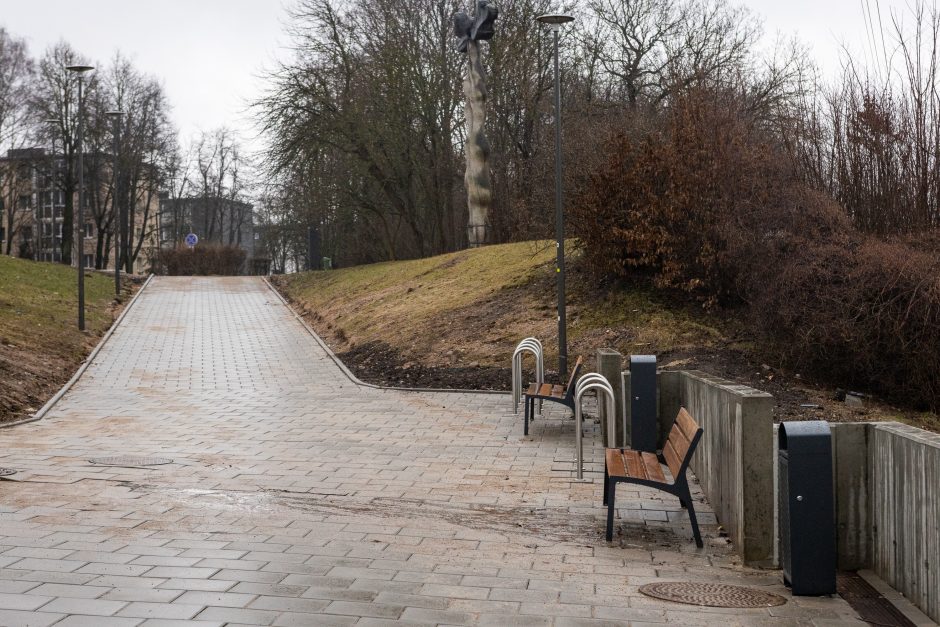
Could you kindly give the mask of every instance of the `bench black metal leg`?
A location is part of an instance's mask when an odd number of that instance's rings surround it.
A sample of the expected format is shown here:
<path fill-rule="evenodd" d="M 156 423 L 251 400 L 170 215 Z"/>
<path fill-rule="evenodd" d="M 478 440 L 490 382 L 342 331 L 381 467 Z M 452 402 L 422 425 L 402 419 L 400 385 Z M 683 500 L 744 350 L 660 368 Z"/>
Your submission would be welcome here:
<path fill-rule="evenodd" d="M 606 539 L 608 542 L 612 541 L 613 531 L 613 525 L 615 502 L 616 481 L 608 479 L 605 486 L 606 502 L 608 507 L 606 531 Z"/>
<path fill-rule="evenodd" d="M 528 435 L 529 431 L 529 408 L 532 401 L 531 397 L 526 396 L 524 406 L 524 435 Z"/>
<path fill-rule="evenodd" d="M 606 463 L 606 458 L 605 461 L 604 473 L 603 494 L 603 505 L 608 505 L 608 484 L 609 478 L 608 471 Z"/>
<path fill-rule="evenodd" d="M 685 501 L 690 520 L 696 545 L 699 549 L 703 547 L 703 542 L 700 533 L 695 512 L 690 493 L 686 487 L 684 502 Z M 682 497 L 680 497 L 680 501 L 683 501 Z"/>

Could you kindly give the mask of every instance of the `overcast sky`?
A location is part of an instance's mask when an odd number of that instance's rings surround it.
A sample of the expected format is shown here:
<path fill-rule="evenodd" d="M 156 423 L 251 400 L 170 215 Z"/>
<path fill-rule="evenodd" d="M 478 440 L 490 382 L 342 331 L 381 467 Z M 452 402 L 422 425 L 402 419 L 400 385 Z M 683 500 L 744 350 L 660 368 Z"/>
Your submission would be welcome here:
<path fill-rule="evenodd" d="M 277 58 L 286 56 L 283 47 L 289 43 L 283 33 L 286 0 L 0 0 L 0 23 L 16 36 L 27 38 L 33 55 L 37 57 L 50 45 L 63 37 L 95 62 L 107 63 L 117 49 L 133 60 L 137 67 L 160 78 L 165 85 L 184 142 L 199 130 L 224 125 L 240 130 L 251 144 L 251 126 L 245 112 L 246 102 L 259 94 L 262 82 L 258 75 Z M 864 51 L 864 20 L 860 0 L 746 0 L 742 2 L 763 18 L 767 34 L 796 35 L 812 48 L 815 57 L 827 74 L 838 69 L 838 50 L 843 41 L 856 51 Z M 903 6 L 903 0 L 881 0 L 883 9 Z"/>

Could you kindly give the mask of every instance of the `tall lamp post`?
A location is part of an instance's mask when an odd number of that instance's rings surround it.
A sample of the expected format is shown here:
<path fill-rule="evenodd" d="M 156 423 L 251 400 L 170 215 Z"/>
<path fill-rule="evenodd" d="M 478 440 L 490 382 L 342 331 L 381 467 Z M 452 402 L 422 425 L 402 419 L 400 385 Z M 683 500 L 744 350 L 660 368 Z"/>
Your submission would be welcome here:
<path fill-rule="evenodd" d="M 556 263 L 559 355 L 559 376 L 563 381 L 567 375 L 566 305 L 565 286 L 564 222 L 562 176 L 561 129 L 561 95 L 559 71 L 559 33 L 562 25 L 573 21 L 574 17 L 564 14 L 544 14 L 536 17 L 537 21 L 550 27 L 553 33 L 554 53 L 555 164 L 555 204 L 556 226 Z"/>
<path fill-rule="evenodd" d="M 70 65 L 65 68 L 78 76 L 78 134 L 77 141 L 79 184 L 79 194 L 75 233 L 75 245 L 77 249 L 78 301 L 78 330 L 85 330 L 84 285 L 84 206 L 85 198 L 83 146 L 84 120 L 84 101 L 83 90 L 85 73 L 94 69 L 92 66 L 82 65 Z"/>
<path fill-rule="evenodd" d="M 120 271 L 122 259 L 122 242 L 125 237 L 125 224 L 123 208 L 119 211 L 118 207 L 119 189 L 118 163 L 120 127 L 123 110 L 112 110 L 105 113 L 112 118 L 113 151 L 112 162 L 112 220 L 115 244 L 114 263 L 115 295 L 120 297 Z"/>

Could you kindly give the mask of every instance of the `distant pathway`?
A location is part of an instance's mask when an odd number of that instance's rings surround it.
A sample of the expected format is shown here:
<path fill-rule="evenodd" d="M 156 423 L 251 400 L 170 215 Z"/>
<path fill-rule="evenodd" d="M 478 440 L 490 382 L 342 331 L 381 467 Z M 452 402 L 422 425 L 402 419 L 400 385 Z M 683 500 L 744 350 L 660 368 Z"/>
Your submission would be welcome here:
<path fill-rule="evenodd" d="M 521 418 L 511 414 L 507 395 L 398 392 L 355 386 L 259 278 L 157 278 L 147 288 L 81 380 L 42 421 L 0 432 L 0 466 L 19 469 L 13 480 L 0 483 L 0 625 L 344 625 L 361 624 L 622 625 L 630 621 L 681 624 L 849 625 L 852 613 L 841 600 L 797 599 L 775 609 L 700 611 L 643 597 L 636 588 L 652 580 L 726 580 L 785 593 L 777 574 L 742 569 L 717 533 L 706 503 L 701 505 L 707 549 L 696 551 L 679 504 L 654 492 L 624 488 L 619 494 L 624 534 L 618 547 L 604 543 L 597 437 L 587 437 L 592 483 L 572 483 L 573 425 L 559 413 L 536 421 L 530 438 L 521 437 Z M 171 464 L 134 468 L 93 465 L 86 460 L 108 456 L 155 456 L 172 460 Z"/>

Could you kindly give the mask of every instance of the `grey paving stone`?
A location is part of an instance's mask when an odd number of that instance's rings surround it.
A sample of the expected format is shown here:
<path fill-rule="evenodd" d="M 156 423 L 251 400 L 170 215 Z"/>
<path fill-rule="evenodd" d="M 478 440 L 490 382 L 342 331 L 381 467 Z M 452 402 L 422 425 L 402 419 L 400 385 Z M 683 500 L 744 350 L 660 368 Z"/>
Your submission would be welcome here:
<path fill-rule="evenodd" d="M 118 616 L 130 617 L 186 620 L 192 618 L 206 607 L 205 605 L 189 605 L 177 603 L 147 602 L 132 602 L 118 612 Z"/>
<path fill-rule="evenodd" d="M 208 607 L 198 614 L 195 618 L 198 620 L 217 621 L 221 621 L 225 623 L 238 623 L 254 625 L 271 625 L 278 616 L 278 612 L 239 608 L 221 607 Z"/>
<path fill-rule="evenodd" d="M 62 614 L 17 610 L 0 610 L 0 625 L 7 627 L 45 627 L 53 624 L 66 617 Z"/>
<path fill-rule="evenodd" d="M 72 615 L 65 618 L 60 622 L 56 623 L 57 627 L 136 627 L 142 623 L 142 619 L 132 618 L 108 617 L 96 615 Z"/>
<path fill-rule="evenodd" d="M 101 617 L 111 616 L 127 605 L 125 602 L 94 599 L 60 597 L 48 603 L 41 608 L 41 611 L 68 614 L 74 614 L 100 616 Z"/>
<path fill-rule="evenodd" d="M 49 596 L 41 596 L 29 594 L 5 594 L 0 594 L 0 609 L 9 610 L 34 610 L 44 605 L 53 599 Z"/>

